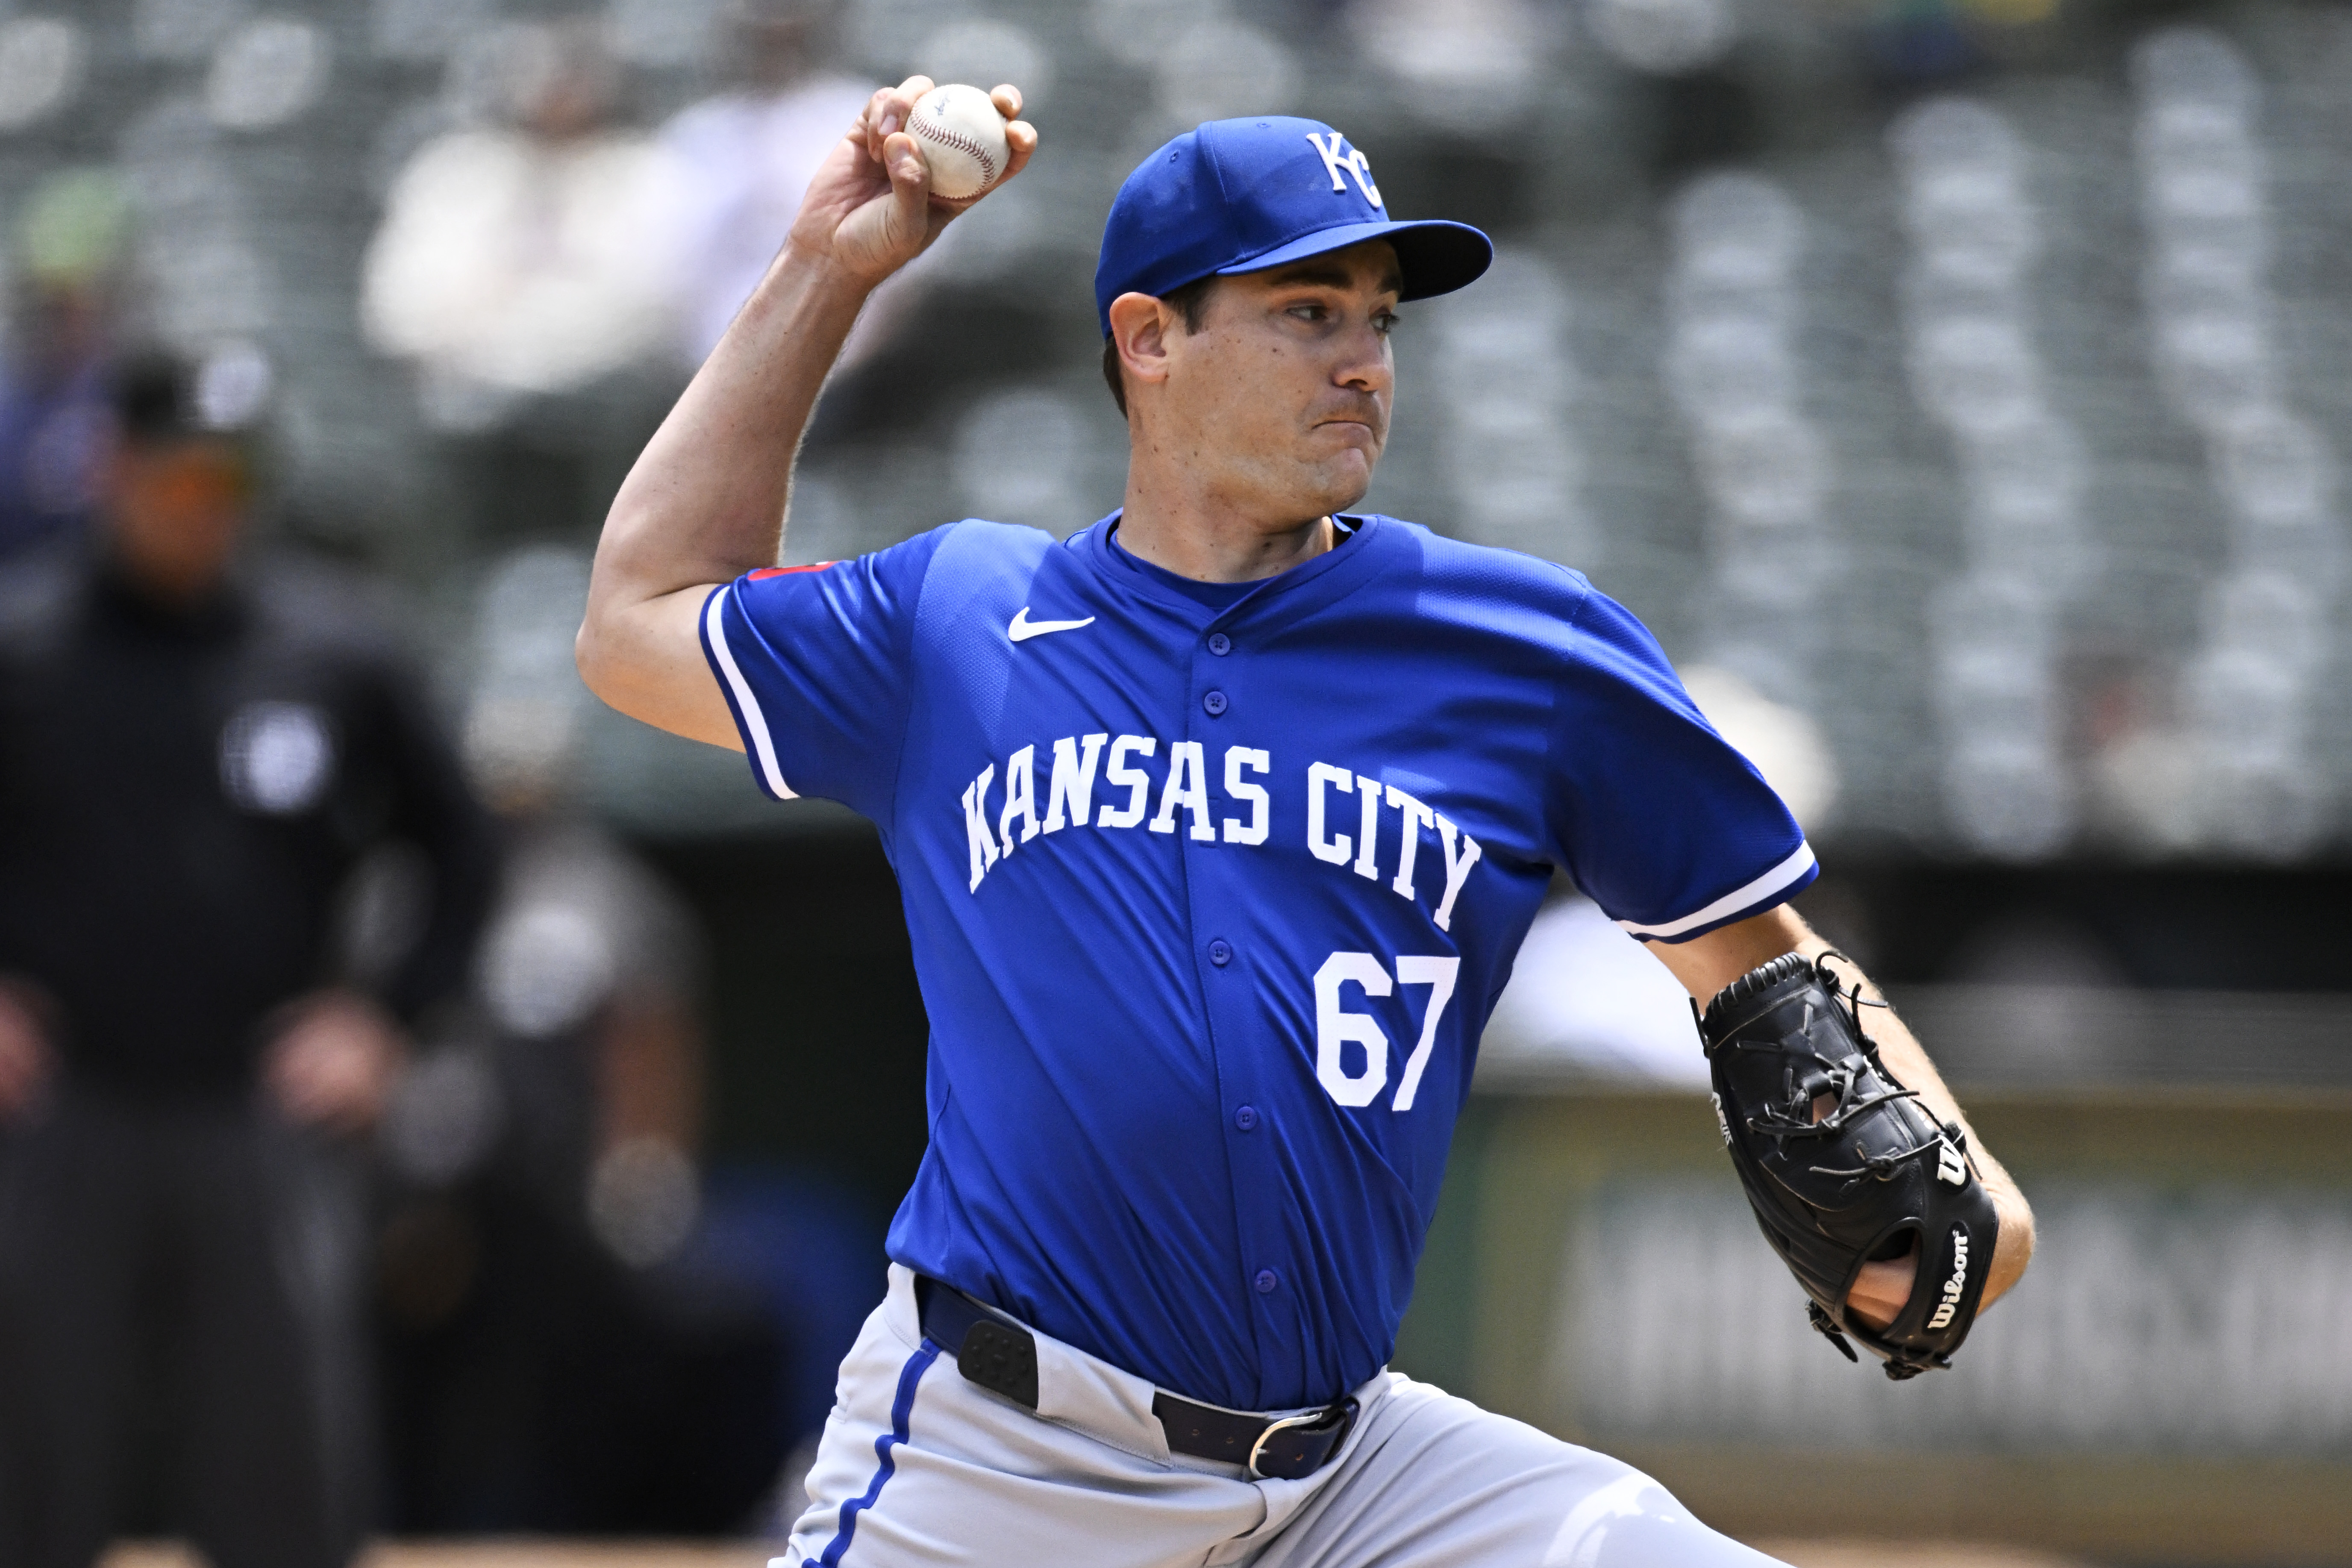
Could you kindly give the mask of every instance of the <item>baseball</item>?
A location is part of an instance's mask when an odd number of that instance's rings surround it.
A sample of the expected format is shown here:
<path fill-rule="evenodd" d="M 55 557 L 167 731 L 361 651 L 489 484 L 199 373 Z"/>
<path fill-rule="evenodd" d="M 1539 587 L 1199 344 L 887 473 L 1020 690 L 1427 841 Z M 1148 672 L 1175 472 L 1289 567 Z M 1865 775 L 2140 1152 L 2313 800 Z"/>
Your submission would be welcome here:
<path fill-rule="evenodd" d="M 980 195 L 999 178 L 1011 161 L 1005 121 L 986 92 L 965 84 L 938 86 L 919 98 L 913 106 L 905 129 L 921 146 L 930 172 L 932 195 L 956 201 Z"/>

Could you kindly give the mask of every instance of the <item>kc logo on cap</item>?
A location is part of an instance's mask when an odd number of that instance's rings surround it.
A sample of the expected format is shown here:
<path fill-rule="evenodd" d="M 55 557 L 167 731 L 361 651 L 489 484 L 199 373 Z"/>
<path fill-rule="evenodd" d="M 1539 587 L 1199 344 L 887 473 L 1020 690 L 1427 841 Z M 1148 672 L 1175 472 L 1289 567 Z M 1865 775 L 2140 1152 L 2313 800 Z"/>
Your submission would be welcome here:
<path fill-rule="evenodd" d="M 1377 185 L 1370 180 L 1369 161 L 1361 151 L 1350 147 L 1339 132 L 1334 131 L 1328 133 L 1308 132 L 1307 139 L 1316 149 L 1331 178 L 1330 189 L 1336 193 L 1344 193 L 1346 186 L 1345 175 L 1351 175 L 1367 201 L 1376 208 L 1383 206 Z"/>
<path fill-rule="evenodd" d="M 1262 270 L 1375 239 L 1393 247 L 1403 278 L 1402 300 L 1450 292 L 1475 279 L 1491 262 L 1492 243 L 1475 227 L 1443 220 L 1398 221 L 1386 207 L 1365 153 L 1328 124 L 1297 117 L 1266 116 L 1207 122 L 1160 147 L 1127 178 L 1108 214 L 1096 279 L 1098 319 L 1108 337 L 1109 303 L 1124 292 L 1162 296 L 1206 276 Z"/>

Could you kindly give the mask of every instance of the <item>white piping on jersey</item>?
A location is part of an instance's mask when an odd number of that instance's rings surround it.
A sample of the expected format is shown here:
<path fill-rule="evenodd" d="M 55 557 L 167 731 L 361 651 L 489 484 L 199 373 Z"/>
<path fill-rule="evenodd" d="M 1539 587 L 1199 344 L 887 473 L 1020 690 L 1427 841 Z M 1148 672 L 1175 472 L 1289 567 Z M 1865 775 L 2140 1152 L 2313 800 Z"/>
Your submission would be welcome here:
<path fill-rule="evenodd" d="M 1775 893 L 1797 879 L 1815 864 L 1815 857 L 1808 843 L 1801 843 L 1797 849 L 1781 862 L 1747 884 L 1688 915 L 1671 921 L 1652 925 L 1621 920 L 1615 923 L 1637 937 L 1669 938 L 1730 915 Z"/>
<path fill-rule="evenodd" d="M 722 586 L 713 591 L 706 601 L 705 616 L 708 639 L 733 694 L 764 778 L 772 793 L 781 800 L 798 798 L 783 779 L 777 762 L 769 729 L 752 691 L 742 676 L 725 638 L 720 609 L 732 586 Z"/>

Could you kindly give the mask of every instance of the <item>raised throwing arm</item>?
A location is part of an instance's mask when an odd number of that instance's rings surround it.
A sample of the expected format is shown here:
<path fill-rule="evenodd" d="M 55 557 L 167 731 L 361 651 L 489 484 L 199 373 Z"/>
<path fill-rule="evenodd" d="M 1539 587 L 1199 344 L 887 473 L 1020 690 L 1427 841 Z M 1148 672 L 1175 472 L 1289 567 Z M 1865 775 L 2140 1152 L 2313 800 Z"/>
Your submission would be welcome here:
<path fill-rule="evenodd" d="M 798 446 L 828 373 L 871 289 L 926 248 L 958 214 L 986 195 L 955 202 L 934 197 L 920 145 L 903 130 L 910 105 L 934 84 L 919 75 L 877 93 L 819 168 L 778 258 L 628 474 L 611 508 L 600 542 L 575 656 L 585 684 L 617 710 L 678 735 L 739 750 L 742 744 L 700 650 L 696 620 L 710 587 L 777 561 Z M 1022 96 L 1008 85 L 991 95 L 1009 124 L 1010 163 L 998 185 L 1018 174 L 1036 149 L 1035 131 L 1017 119 Z"/>

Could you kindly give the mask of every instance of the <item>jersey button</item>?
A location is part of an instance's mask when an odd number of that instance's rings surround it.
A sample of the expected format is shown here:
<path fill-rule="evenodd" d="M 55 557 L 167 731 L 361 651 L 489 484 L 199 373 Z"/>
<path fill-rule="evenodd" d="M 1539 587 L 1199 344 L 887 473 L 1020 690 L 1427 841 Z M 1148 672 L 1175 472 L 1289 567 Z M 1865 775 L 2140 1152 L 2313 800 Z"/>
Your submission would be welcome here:
<path fill-rule="evenodd" d="M 1244 1132 L 1253 1131 L 1259 1122 L 1259 1114 L 1253 1106 L 1245 1104 L 1237 1108 L 1234 1116 L 1234 1123 L 1237 1129 Z"/>
<path fill-rule="evenodd" d="M 1214 656 L 1223 657 L 1228 655 L 1233 647 L 1230 637 L 1223 632 L 1214 632 L 1208 637 L 1206 643 L 1209 651 Z"/>
<path fill-rule="evenodd" d="M 1212 963 L 1221 967 L 1228 964 L 1233 956 L 1233 949 L 1223 939 L 1215 939 L 1209 943 L 1207 952 Z"/>
<path fill-rule="evenodd" d="M 1277 1273 L 1271 1269 L 1262 1269 L 1255 1277 L 1254 1285 L 1256 1291 L 1261 1294 L 1270 1294 L 1278 1288 L 1280 1281 Z"/>
<path fill-rule="evenodd" d="M 1213 717 L 1223 716 L 1227 710 L 1230 702 L 1223 690 L 1212 689 L 1203 695 L 1202 705 L 1206 712 Z"/>

